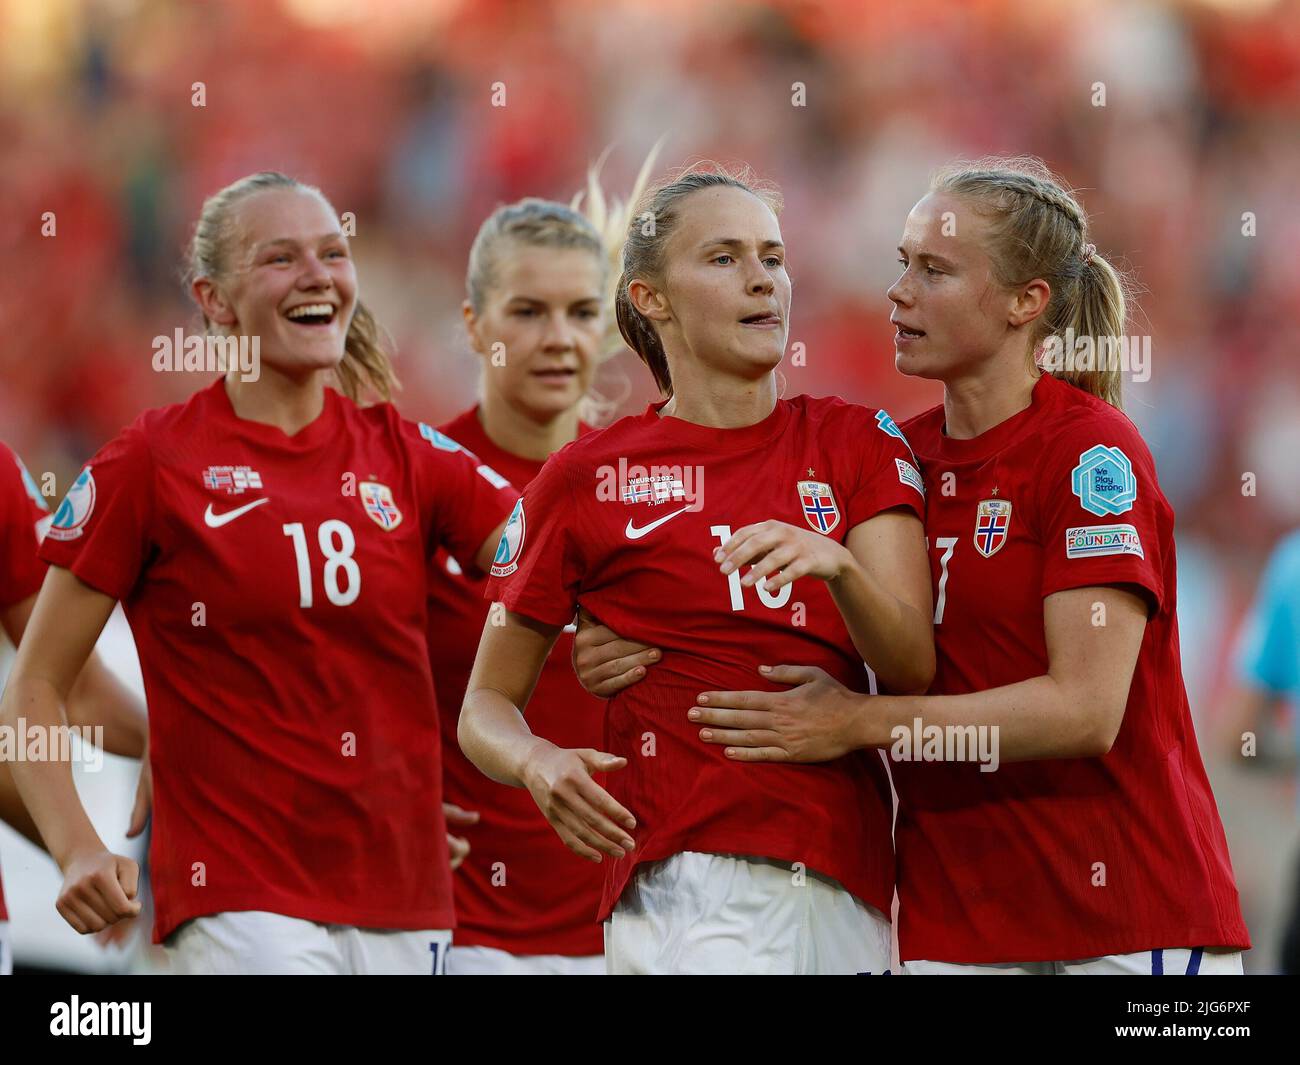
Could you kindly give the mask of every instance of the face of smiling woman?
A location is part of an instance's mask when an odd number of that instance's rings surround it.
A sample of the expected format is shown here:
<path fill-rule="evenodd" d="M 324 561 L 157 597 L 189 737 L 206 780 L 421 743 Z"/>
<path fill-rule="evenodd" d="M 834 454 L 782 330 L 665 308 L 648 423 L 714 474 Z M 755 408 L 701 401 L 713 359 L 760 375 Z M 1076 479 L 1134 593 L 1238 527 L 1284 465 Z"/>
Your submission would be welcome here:
<path fill-rule="evenodd" d="M 356 306 L 357 279 L 348 243 L 330 206 L 319 195 L 299 189 L 272 189 L 246 196 L 232 210 L 231 231 L 221 278 L 198 278 L 194 284 L 209 319 L 230 334 L 259 337 L 262 364 L 292 378 L 337 366 L 343 357 L 348 328 Z"/>

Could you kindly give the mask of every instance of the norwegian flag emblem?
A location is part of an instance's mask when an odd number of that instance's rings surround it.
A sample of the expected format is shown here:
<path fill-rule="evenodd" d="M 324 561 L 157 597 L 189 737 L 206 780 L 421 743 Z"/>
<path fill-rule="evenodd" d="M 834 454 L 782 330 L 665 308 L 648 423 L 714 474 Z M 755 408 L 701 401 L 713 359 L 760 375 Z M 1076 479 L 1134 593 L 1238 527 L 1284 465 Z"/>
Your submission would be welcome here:
<path fill-rule="evenodd" d="M 361 500 L 366 512 L 373 521 L 386 531 L 390 531 L 398 526 L 402 520 L 402 514 L 396 505 L 390 487 L 377 482 L 361 482 L 358 487 Z"/>
<path fill-rule="evenodd" d="M 836 528 L 840 520 L 840 514 L 830 485 L 823 482 L 806 480 L 798 482 L 797 486 L 804 516 L 809 526 L 819 533 L 828 534 Z"/>
<path fill-rule="evenodd" d="M 1012 506 L 1010 501 L 1002 499 L 990 499 L 979 502 L 977 510 L 977 519 L 974 540 L 977 551 L 986 558 L 997 552 L 1005 543 L 1008 535 Z"/>

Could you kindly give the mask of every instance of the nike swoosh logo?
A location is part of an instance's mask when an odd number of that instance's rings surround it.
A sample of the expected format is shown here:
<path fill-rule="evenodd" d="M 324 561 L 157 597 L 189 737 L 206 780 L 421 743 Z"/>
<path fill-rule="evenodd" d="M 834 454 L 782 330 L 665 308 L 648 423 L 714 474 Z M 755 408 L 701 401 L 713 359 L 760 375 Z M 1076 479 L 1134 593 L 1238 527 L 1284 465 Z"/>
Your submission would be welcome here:
<path fill-rule="evenodd" d="M 207 507 L 204 516 L 205 524 L 211 528 L 218 528 L 232 521 L 263 503 L 270 501 L 268 497 L 264 497 L 232 510 L 217 515 L 214 511 L 210 502 Z"/>
<path fill-rule="evenodd" d="M 662 517 L 641 528 L 637 528 L 630 518 L 625 530 L 625 534 L 629 540 L 637 540 L 673 518 L 689 510 L 690 505 L 677 511 Z"/>

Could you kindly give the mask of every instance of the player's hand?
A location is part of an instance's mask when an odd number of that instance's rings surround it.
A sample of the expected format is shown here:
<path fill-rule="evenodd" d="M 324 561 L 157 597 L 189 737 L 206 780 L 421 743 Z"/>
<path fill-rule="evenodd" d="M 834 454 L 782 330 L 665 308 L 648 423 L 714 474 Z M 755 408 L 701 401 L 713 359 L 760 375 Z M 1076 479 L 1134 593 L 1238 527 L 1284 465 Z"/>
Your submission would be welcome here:
<path fill-rule="evenodd" d="M 818 668 L 794 666 L 763 667 L 759 670 L 766 679 L 797 686 L 785 691 L 706 692 L 699 695 L 699 705 L 687 711 L 689 721 L 702 726 L 700 737 L 706 743 L 726 746 L 725 756 L 738 761 L 824 763 L 859 747 L 855 737 L 863 715 L 862 698 Z"/>
<path fill-rule="evenodd" d="M 138 916 L 142 907 L 137 898 L 139 874 L 138 864 L 132 859 L 103 850 L 86 853 L 73 859 L 68 865 L 56 904 L 57 911 L 80 934 L 96 933 L 123 919 Z"/>
<path fill-rule="evenodd" d="M 135 838 L 143 832 L 151 814 L 152 798 L 152 776 L 147 740 L 142 758 L 141 769 L 137 786 L 137 790 L 129 826 L 126 834 L 127 838 Z"/>
<path fill-rule="evenodd" d="M 539 808 L 566 845 L 577 854 L 594 862 L 602 862 L 602 853 L 618 859 L 633 851 L 636 845 L 629 833 L 636 828 L 633 816 L 591 778 L 594 773 L 615 771 L 626 766 L 627 759 L 591 749 L 564 749 L 541 739 L 523 768 L 524 781 Z"/>
<path fill-rule="evenodd" d="M 826 536 L 775 519 L 742 527 L 724 544 L 714 550 L 714 560 L 720 564 L 721 573 L 727 575 L 747 565 L 753 568 L 740 579 L 743 586 L 753 586 L 766 577 L 765 590 L 773 592 L 803 576 L 811 576 L 828 581 L 837 579 L 854 563 L 853 556 L 845 546 Z"/>
<path fill-rule="evenodd" d="M 634 641 L 624 640 L 580 607 L 573 651 L 573 666 L 582 686 L 590 693 L 601 698 L 609 698 L 643 678 L 649 665 L 659 660 L 660 652 L 656 649 Z"/>
<path fill-rule="evenodd" d="M 443 807 L 445 821 L 448 826 L 468 826 L 478 823 L 481 815 L 476 811 L 467 811 L 455 804 L 444 802 Z M 470 852 L 470 842 L 463 837 L 457 836 L 448 831 L 447 836 L 449 848 L 451 869 L 455 870 L 461 865 Z"/>

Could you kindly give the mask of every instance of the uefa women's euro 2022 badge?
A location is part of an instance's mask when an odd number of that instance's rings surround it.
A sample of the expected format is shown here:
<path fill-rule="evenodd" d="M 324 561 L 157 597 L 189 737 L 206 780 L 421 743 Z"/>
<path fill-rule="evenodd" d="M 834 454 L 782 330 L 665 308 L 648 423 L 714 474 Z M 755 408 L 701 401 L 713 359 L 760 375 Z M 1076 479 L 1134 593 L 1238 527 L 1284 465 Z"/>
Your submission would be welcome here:
<path fill-rule="evenodd" d="M 86 466 L 78 476 L 54 515 L 52 522 L 46 534 L 51 539 L 64 541 L 76 539 L 83 535 L 84 528 L 93 511 L 96 497 L 96 484 L 90 466 Z"/>

